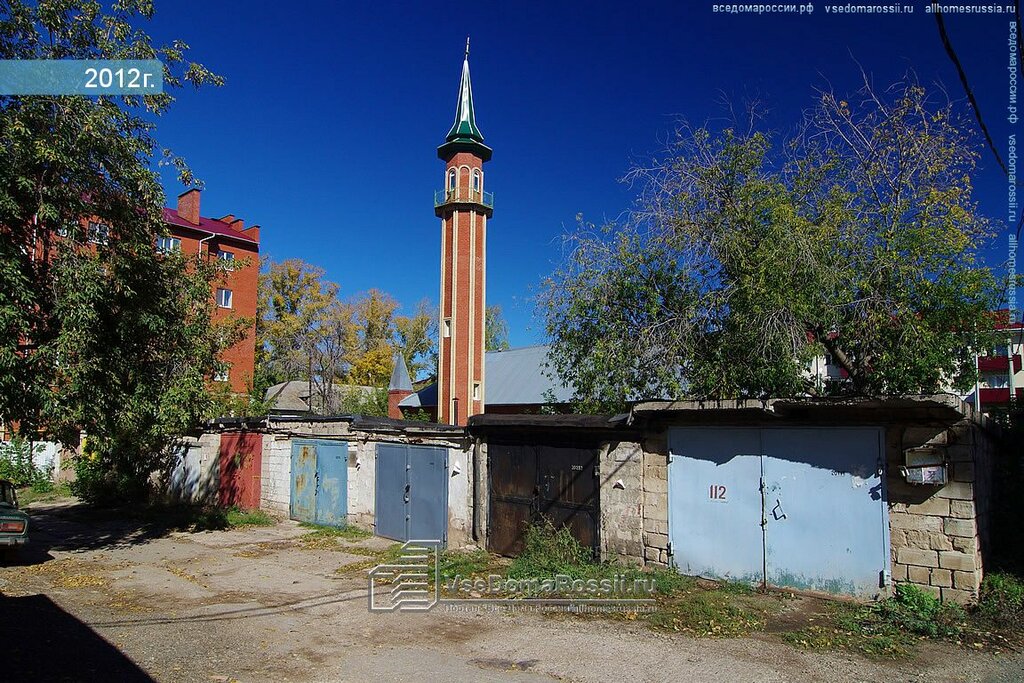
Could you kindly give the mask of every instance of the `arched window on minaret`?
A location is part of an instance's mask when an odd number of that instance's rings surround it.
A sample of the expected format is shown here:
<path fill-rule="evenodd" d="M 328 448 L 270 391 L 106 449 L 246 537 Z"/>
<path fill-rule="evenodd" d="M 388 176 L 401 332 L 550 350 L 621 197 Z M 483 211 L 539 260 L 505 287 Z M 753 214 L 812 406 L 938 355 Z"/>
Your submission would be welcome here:
<path fill-rule="evenodd" d="M 472 190 L 475 196 L 480 192 L 481 186 L 481 174 L 479 169 L 474 169 L 472 175 Z"/>
<path fill-rule="evenodd" d="M 448 190 L 450 194 L 455 192 L 457 188 L 457 170 L 453 167 L 448 174 Z"/>

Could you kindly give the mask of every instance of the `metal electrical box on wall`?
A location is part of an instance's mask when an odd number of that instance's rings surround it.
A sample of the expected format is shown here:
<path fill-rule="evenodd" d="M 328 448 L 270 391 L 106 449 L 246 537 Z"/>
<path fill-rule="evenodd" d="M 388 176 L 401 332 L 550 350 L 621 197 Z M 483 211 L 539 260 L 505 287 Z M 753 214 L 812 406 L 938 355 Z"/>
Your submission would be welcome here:
<path fill-rule="evenodd" d="M 943 452 L 933 447 L 926 446 L 904 450 L 905 460 L 905 466 L 901 469 L 907 483 L 925 485 L 943 485 L 947 483 L 947 469 Z"/>

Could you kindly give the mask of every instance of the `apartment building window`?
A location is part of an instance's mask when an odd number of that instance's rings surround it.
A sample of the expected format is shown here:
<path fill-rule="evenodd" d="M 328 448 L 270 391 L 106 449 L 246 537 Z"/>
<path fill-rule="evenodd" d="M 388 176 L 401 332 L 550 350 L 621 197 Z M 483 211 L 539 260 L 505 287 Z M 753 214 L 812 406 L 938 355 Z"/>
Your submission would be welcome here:
<path fill-rule="evenodd" d="M 217 257 L 229 271 L 234 269 L 235 253 L 222 250 L 218 250 L 216 253 Z"/>
<path fill-rule="evenodd" d="M 218 287 L 216 295 L 217 305 L 223 308 L 232 308 L 232 290 Z"/>
<path fill-rule="evenodd" d="M 110 228 L 106 224 L 93 222 L 89 222 L 88 227 L 88 240 L 93 243 L 97 244 L 106 245 L 109 241 Z"/>
<path fill-rule="evenodd" d="M 181 241 L 179 238 L 171 237 L 159 237 L 157 241 L 157 252 L 167 254 L 181 251 Z"/>
<path fill-rule="evenodd" d="M 230 379 L 230 366 L 225 365 L 215 373 L 213 379 L 217 382 L 228 382 Z"/>

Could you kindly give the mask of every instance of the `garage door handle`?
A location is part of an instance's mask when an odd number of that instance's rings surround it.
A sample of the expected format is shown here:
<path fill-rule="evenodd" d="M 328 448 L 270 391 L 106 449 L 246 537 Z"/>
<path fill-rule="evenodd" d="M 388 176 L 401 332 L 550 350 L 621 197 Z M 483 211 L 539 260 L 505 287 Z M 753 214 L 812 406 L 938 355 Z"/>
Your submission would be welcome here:
<path fill-rule="evenodd" d="M 782 509 L 781 502 L 778 498 L 776 504 L 772 510 L 772 514 L 775 520 L 787 519 L 787 516 Z"/>
<path fill-rule="evenodd" d="M 408 483 L 405 487 L 404 492 L 404 503 L 408 503 L 410 499 L 410 486 Z"/>

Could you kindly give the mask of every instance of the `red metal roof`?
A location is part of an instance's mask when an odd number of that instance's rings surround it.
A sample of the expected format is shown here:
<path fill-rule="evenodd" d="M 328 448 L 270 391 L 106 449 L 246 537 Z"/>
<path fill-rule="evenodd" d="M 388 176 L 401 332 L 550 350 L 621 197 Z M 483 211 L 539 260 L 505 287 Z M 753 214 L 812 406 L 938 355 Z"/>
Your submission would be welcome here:
<path fill-rule="evenodd" d="M 165 207 L 163 210 L 163 218 L 169 224 L 200 231 L 228 237 L 258 245 L 258 242 L 249 237 L 219 220 L 201 217 L 198 225 L 192 223 L 179 216 L 176 210 Z"/>

